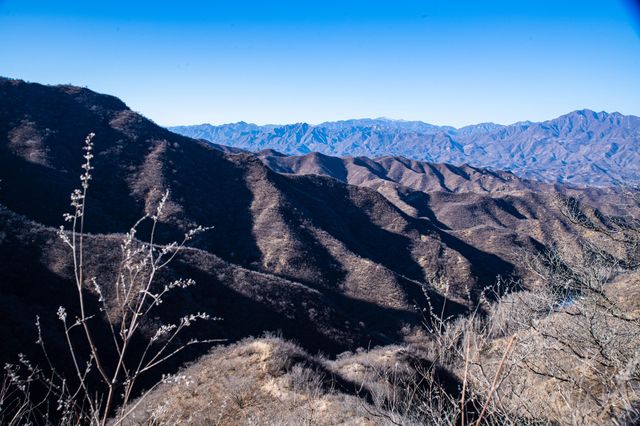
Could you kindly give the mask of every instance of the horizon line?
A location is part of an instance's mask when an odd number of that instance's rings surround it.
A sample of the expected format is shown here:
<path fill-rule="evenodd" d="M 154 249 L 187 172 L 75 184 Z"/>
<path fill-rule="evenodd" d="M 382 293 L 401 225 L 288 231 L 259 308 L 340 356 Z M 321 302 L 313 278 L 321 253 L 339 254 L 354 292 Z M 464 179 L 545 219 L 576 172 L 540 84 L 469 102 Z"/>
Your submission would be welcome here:
<path fill-rule="evenodd" d="M 556 116 L 542 120 L 537 121 L 528 119 L 520 120 L 506 124 L 489 121 L 474 122 L 460 126 L 455 126 L 448 124 L 437 124 L 428 121 L 397 118 L 392 118 L 381 116 L 376 118 L 368 117 L 361 117 L 357 118 L 353 117 L 328 120 L 313 123 L 309 121 L 302 121 L 283 123 L 274 123 L 254 121 L 245 121 L 245 120 L 225 122 L 208 122 L 193 124 L 161 124 L 144 112 L 132 109 L 122 97 L 113 94 L 95 90 L 85 85 L 80 85 L 72 83 L 43 83 L 5 75 L 0 75 L 0 79 L 19 81 L 29 84 L 37 84 L 54 87 L 59 86 L 70 86 L 88 90 L 97 94 L 115 97 L 124 103 L 129 109 L 142 115 L 161 127 L 168 128 L 184 127 L 208 125 L 218 127 L 242 123 L 264 127 L 272 126 L 279 127 L 301 124 L 317 127 L 325 124 L 356 120 L 383 120 L 396 122 L 419 123 L 442 128 L 451 128 L 455 130 L 459 130 L 468 127 L 488 124 L 507 127 L 523 123 L 542 123 L 556 119 L 563 116 L 582 111 L 586 111 L 593 112 L 598 114 L 602 113 L 610 115 L 617 114 L 627 117 L 640 117 L 640 112 L 638 115 L 634 114 L 623 113 L 618 110 L 610 112 L 603 110 L 597 111 L 594 109 L 585 107 L 571 110 Z"/>
<path fill-rule="evenodd" d="M 459 130 L 468 127 L 477 126 L 486 124 L 507 127 L 520 124 L 529 123 L 542 123 L 575 113 L 587 111 L 598 114 L 617 115 L 640 118 L 640 115 L 623 113 L 619 111 L 610 111 L 602 110 L 598 111 L 590 108 L 580 108 L 543 120 L 538 121 L 526 119 L 506 124 L 489 121 L 485 121 L 472 123 L 461 126 L 455 126 L 447 124 L 437 124 L 428 121 L 391 118 L 383 116 L 375 117 L 356 117 L 322 121 L 313 123 L 309 121 L 302 121 L 283 123 L 271 123 L 267 122 L 263 123 L 243 120 L 226 122 L 209 122 L 186 124 L 174 124 L 168 125 L 155 123 L 165 128 L 191 127 L 208 125 L 215 127 L 219 127 L 238 124 L 254 125 L 260 127 L 280 127 L 306 124 L 310 126 L 317 127 L 327 124 L 349 121 L 370 120 L 374 121 L 376 120 L 394 122 L 415 123 L 419 123 L 441 128 L 449 128 Z"/>

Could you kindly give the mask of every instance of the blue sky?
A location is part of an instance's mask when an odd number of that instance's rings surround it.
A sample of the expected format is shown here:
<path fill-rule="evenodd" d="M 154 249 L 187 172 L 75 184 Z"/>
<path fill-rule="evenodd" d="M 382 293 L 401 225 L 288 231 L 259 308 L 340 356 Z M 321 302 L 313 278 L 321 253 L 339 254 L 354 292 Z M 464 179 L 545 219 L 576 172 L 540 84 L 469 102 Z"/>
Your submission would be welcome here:
<path fill-rule="evenodd" d="M 576 109 L 587 108 L 640 115 L 640 21 L 630 1 L 519 0 L 515 1 L 349 1 L 132 1 L 0 0 L 0 75 L 45 83 L 71 83 L 121 97 L 128 105 L 162 125 L 247 121 L 259 123 L 319 122 L 338 119 L 382 116 L 458 126 L 485 121 L 509 123 L 521 120 L 545 120 Z"/>

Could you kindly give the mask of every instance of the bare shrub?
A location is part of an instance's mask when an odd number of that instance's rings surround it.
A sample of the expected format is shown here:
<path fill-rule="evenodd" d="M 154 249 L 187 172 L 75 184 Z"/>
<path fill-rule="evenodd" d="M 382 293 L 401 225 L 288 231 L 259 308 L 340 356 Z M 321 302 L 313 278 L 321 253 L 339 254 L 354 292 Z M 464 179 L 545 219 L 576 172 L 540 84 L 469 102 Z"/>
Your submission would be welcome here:
<path fill-rule="evenodd" d="M 470 381 L 470 391 L 498 414 L 503 413 L 533 421 L 548 421 L 561 424 L 627 424 L 640 420 L 640 365 L 638 361 L 640 350 L 640 312 L 626 298 L 636 293 L 638 265 L 637 258 L 638 227 L 636 222 L 607 217 L 596 212 L 582 211 L 577 200 L 561 200 L 560 210 L 573 222 L 580 225 L 586 232 L 580 250 L 570 250 L 560 243 L 540 254 L 527 256 L 529 267 L 538 279 L 527 284 L 528 291 L 513 292 L 499 298 L 487 308 L 488 316 L 479 320 L 485 327 L 468 327 L 464 337 L 476 343 L 470 345 L 468 377 Z"/>

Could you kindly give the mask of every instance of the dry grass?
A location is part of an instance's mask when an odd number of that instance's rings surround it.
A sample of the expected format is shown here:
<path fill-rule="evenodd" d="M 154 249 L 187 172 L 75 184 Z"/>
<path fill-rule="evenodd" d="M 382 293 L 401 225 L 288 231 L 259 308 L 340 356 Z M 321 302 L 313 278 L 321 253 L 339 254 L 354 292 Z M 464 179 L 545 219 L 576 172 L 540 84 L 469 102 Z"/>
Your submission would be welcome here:
<path fill-rule="evenodd" d="M 338 390 L 339 380 L 329 369 L 329 363 L 319 357 L 312 357 L 295 344 L 273 337 L 257 339 L 248 339 L 232 345 L 217 348 L 194 364 L 166 381 L 145 402 L 143 408 L 134 413 L 129 424 L 183 424 L 206 425 L 271 424 L 287 425 L 314 424 L 330 425 L 337 424 L 375 424 L 374 419 L 362 408 L 360 399 L 353 395 Z"/>

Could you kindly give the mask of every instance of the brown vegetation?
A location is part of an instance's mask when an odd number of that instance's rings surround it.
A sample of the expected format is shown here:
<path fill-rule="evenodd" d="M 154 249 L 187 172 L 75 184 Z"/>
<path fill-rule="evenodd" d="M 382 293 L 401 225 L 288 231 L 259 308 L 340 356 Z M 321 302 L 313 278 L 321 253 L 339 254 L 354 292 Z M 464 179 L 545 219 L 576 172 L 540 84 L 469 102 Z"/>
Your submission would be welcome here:
<path fill-rule="evenodd" d="M 384 159 L 392 183 L 360 174 L 362 188 L 331 176 L 278 174 L 249 153 L 224 153 L 208 145 L 171 134 L 129 110 L 119 100 L 69 86 L 47 87 L 0 79 L 0 170 L 3 186 L 0 196 L 0 335 L 3 341 L 0 357 L 7 365 L 0 387 L 0 423 L 16 424 L 29 417 L 41 423 L 222 424 L 634 424 L 640 416 L 640 301 L 637 192 L 554 189 L 474 169 L 432 165 L 428 170 L 442 174 L 447 191 L 410 188 L 423 164 Z M 75 165 L 82 149 L 80 132 L 94 129 L 99 133 L 82 170 Z M 192 240 L 193 249 L 170 243 L 199 223 L 216 228 Z M 71 230 L 56 230 L 80 173 L 84 189 L 74 193 Z M 224 317 L 224 322 L 184 328 L 182 323 L 206 318 L 205 312 Z M 230 343 L 210 351 L 191 342 L 225 337 Z M 87 224 L 83 224 L 86 185 L 93 165 Z M 245 338 L 279 330 L 283 337 Z M 129 228 L 140 217 L 148 217 L 135 234 Z M 51 365 L 33 340 L 45 344 Z M 156 361 L 177 353 L 158 369 Z"/>

